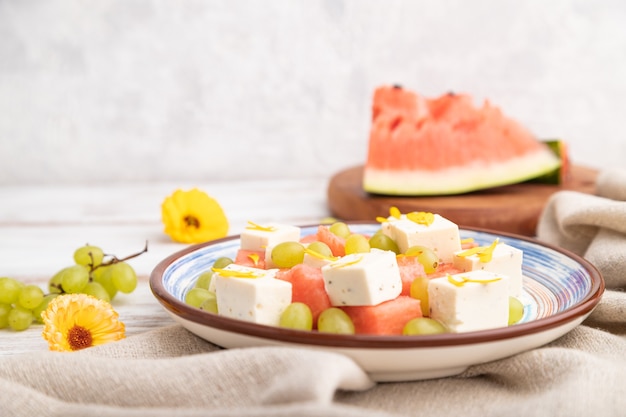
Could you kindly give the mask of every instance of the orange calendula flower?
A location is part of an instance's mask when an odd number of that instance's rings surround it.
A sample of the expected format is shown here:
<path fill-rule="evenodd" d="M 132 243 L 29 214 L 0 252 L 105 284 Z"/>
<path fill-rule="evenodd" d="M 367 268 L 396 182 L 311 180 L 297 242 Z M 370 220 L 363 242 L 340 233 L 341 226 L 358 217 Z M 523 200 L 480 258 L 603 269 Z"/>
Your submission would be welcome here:
<path fill-rule="evenodd" d="M 201 243 L 227 236 L 229 225 L 224 212 L 218 202 L 199 189 L 195 188 L 187 191 L 177 190 L 162 202 L 162 218 L 165 233 L 169 235 L 174 241 L 182 243 Z"/>
<path fill-rule="evenodd" d="M 112 307 L 110 303 L 85 294 L 62 294 L 52 300 L 42 315 L 44 326 L 42 335 L 49 345 L 50 350 L 57 351 L 74 351 L 123 339 L 125 335 L 125 326 L 118 318 L 118 314 Z"/>

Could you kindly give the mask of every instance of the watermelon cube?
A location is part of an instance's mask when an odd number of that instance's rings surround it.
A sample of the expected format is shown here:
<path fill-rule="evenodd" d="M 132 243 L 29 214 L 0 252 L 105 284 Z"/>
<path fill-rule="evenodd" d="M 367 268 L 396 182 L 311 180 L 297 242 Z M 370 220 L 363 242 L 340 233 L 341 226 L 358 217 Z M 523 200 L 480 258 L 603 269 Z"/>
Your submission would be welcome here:
<path fill-rule="evenodd" d="M 410 289 L 411 285 L 415 278 L 427 276 L 422 265 L 415 256 L 398 256 L 397 261 L 402 281 L 402 290 L 401 295 L 410 296 Z"/>
<path fill-rule="evenodd" d="M 331 250 L 333 256 L 345 256 L 345 239 L 332 233 L 329 227 L 324 225 L 319 225 L 316 236 L 317 236 L 317 240 L 327 244 Z"/>
<path fill-rule="evenodd" d="M 233 262 L 238 265 L 249 267 L 264 269 L 266 268 L 265 261 L 265 251 L 248 250 L 244 249 L 239 249 Z"/>
<path fill-rule="evenodd" d="M 292 285 L 292 302 L 301 302 L 307 304 L 311 310 L 313 318 L 314 328 L 316 325 L 318 316 L 323 311 L 331 306 L 330 300 L 325 289 L 323 276 L 320 268 L 316 268 L 306 264 L 299 264 L 288 270 L 279 274 L 277 278 L 290 282 Z"/>
<path fill-rule="evenodd" d="M 353 306 L 341 307 L 348 315 L 352 319 L 355 329 L 355 334 L 386 335 L 401 335 L 405 324 L 412 319 L 422 317 L 422 312 L 419 300 L 406 296 L 401 296 L 374 306 Z"/>

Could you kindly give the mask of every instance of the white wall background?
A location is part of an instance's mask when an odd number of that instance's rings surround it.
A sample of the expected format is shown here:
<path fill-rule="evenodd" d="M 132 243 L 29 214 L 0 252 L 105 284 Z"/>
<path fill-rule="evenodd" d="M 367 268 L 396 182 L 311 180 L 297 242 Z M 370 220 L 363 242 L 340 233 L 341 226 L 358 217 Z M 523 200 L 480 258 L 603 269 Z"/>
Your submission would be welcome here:
<path fill-rule="evenodd" d="M 592 167 L 623 166 L 626 156 L 625 121 L 626 73 L 626 2 L 619 0 L 553 0 L 549 1 L 459 0 L 443 1 L 349 0 L 177 1 L 165 0 L 0 0 L 0 184 L 99 183 L 112 181 L 197 180 L 290 177 L 328 177 L 339 170 L 365 162 L 372 91 L 379 84 L 399 83 L 427 96 L 435 96 L 451 90 L 473 94 L 478 102 L 487 97 L 542 138 L 560 137 L 569 141 L 574 162 Z"/>

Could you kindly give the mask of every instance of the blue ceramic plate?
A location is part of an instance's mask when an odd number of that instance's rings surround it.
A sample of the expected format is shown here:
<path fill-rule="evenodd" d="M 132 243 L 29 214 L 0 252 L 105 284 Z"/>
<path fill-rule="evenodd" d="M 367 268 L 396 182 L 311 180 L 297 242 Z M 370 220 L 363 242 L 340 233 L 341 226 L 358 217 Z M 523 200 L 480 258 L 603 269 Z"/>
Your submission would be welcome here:
<path fill-rule="evenodd" d="M 276 345 L 288 345 L 324 349 L 349 355 L 366 370 L 375 381 L 412 380 L 448 376 L 460 373 L 469 366 L 502 358 L 544 345 L 563 335 L 582 322 L 598 303 L 604 290 L 604 281 L 595 267 L 577 255 L 530 238 L 476 229 L 461 229 L 461 238 L 472 238 L 481 245 L 489 245 L 496 239 L 522 250 L 524 254 L 523 263 L 524 287 L 521 299 L 525 307 L 525 313 L 520 323 L 509 327 L 472 332 L 423 336 L 337 335 L 277 328 L 218 316 L 189 306 L 183 302 L 186 292 L 192 288 L 199 274 L 209 269 L 216 259 L 223 256 L 234 258 L 241 242 L 237 236 L 190 247 L 171 256 L 160 262 L 151 274 L 150 285 L 155 296 L 173 318 L 198 336 L 225 348 Z M 350 230 L 358 233 L 373 234 L 381 225 L 353 223 Z M 302 235 L 315 233 L 317 226 L 302 227 Z"/>

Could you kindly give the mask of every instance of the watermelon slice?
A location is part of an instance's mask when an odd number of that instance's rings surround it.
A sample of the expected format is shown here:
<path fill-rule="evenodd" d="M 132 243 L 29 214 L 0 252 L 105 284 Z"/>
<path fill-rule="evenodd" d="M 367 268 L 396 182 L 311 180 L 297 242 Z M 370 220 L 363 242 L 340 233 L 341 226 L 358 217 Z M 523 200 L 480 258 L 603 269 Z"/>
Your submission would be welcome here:
<path fill-rule="evenodd" d="M 567 144 L 565 141 L 558 139 L 551 139 L 549 140 L 544 140 L 544 142 L 561 161 L 561 165 L 556 169 L 546 174 L 530 180 L 529 182 L 547 184 L 563 184 L 569 181 L 570 173 L 570 164 Z"/>
<path fill-rule="evenodd" d="M 560 166 L 561 162 L 545 143 L 538 140 L 520 124 L 508 118 L 497 108 L 486 102 L 479 108 L 475 107 L 468 95 L 450 93 L 434 99 L 427 99 L 397 86 L 390 87 L 384 86 L 374 91 L 372 119 L 367 160 L 364 168 L 363 187 L 366 192 L 377 194 L 414 196 L 423 195 L 445 195 L 456 194 L 521 182 L 552 172 Z"/>
<path fill-rule="evenodd" d="M 401 335 L 404 327 L 407 322 L 413 318 L 422 317 L 421 304 L 419 300 L 406 296 L 400 296 L 394 299 L 384 302 L 374 306 L 351 306 L 341 307 L 348 315 L 352 319 L 355 329 L 355 334 L 392 335 Z"/>

